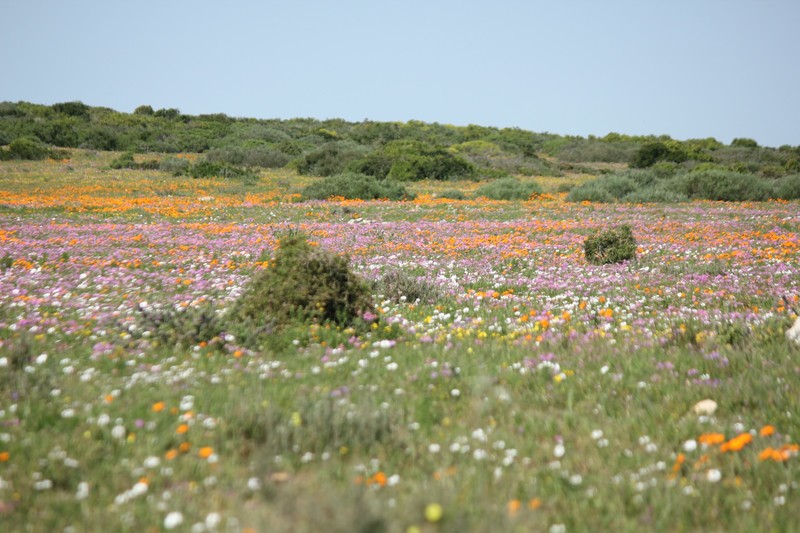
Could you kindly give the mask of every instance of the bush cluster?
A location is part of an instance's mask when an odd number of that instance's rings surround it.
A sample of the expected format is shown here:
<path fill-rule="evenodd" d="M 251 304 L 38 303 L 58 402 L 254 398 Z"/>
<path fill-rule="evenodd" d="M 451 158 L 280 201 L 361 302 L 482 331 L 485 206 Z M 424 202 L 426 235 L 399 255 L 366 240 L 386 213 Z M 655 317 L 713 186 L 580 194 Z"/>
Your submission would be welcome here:
<path fill-rule="evenodd" d="M 596 265 L 610 264 L 635 259 L 637 244 L 629 225 L 622 225 L 595 232 L 584 240 L 584 252 L 586 260 L 590 263 Z"/>
<path fill-rule="evenodd" d="M 254 276 L 232 311 L 232 319 L 256 325 L 273 324 L 280 327 L 296 322 L 311 323 L 330 323 L 345 327 L 355 325 L 365 313 L 375 311 L 367 284 L 350 270 L 347 258 L 339 256 L 312 245 L 302 234 L 291 234 L 281 239 L 274 257 L 268 267 Z"/>
<path fill-rule="evenodd" d="M 495 200 L 529 200 L 533 195 L 542 193 L 542 188 L 536 182 L 530 181 L 523 182 L 516 178 L 512 177 L 505 177 L 500 179 L 492 181 L 478 188 L 475 194 L 479 197 L 483 197 Z"/>
<path fill-rule="evenodd" d="M 342 197 L 346 199 L 357 199 L 370 200 L 377 199 L 400 200 L 413 199 L 414 195 L 408 191 L 402 184 L 390 179 L 379 179 L 373 176 L 351 172 L 347 172 L 324 178 L 305 187 L 301 194 L 303 200 L 324 200 L 334 197 Z"/>
<path fill-rule="evenodd" d="M 110 167 L 113 169 L 147 169 L 145 170 L 159 169 L 160 165 L 159 161 L 154 159 L 140 162 L 135 161 L 133 152 L 125 152 L 110 163 Z"/>

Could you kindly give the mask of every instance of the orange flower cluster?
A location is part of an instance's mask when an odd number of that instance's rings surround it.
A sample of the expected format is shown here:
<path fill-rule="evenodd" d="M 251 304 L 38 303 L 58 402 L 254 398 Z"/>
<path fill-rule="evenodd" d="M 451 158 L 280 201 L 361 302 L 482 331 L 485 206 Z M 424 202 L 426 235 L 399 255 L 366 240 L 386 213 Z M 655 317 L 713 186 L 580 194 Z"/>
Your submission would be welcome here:
<path fill-rule="evenodd" d="M 719 450 L 724 453 L 731 451 L 739 451 L 747 445 L 753 441 L 752 436 L 748 433 L 742 433 L 722 444 Z"/>
<path fill-rule="evenodd" d="M 796 455 L 800 452 L 800 445 L 794 444 L 787 444 L 777 448 L 767 447 L 759 454 L 759 458 L 761 461 L 765 461 L 769 460 L 777 462 L 783 462 Z"/>

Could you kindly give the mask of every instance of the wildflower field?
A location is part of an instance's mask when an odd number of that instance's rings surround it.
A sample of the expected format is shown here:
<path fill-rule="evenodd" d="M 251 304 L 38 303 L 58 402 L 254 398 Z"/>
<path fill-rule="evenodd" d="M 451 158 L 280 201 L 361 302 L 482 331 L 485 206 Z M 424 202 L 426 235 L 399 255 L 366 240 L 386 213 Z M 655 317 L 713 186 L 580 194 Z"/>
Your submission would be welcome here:
<path fill-rule="evenodd" d="M 800 350 L 785 339 L 800 292 L 800 207 L 797 202 L 732 203 L 708 202 L 651 205 L 567 203 L 560 194 L 545 194 L 523 202 L 439 199 L 432 184 L 416 183 L 417 200 L 296 202 L 296 183 L 314 180 L 284 171 L 263 171 L 257 184 L 171 177 L 158 171 L 108 170 L 109 155 L 76 153 L 74 161 L 0 162 L 0 528 L 4 531 L 473 531 L 796 530 L 800 497 Z M 255 273 L 267 267 L 281 237 L 301 231 L 316 247 L 349 257 L 350 268 L 372 286 L 375 309 L 359 328 L 312 323 L 274 331 L 260 347 L 244 341 L 242 331 L 226 331 L 203 339 L 202 320 L 226 314 Z M 636 261 L 594 266 L 584 259 L 583 242 L 593 230 L 628 223 L 638 244 Z"/>

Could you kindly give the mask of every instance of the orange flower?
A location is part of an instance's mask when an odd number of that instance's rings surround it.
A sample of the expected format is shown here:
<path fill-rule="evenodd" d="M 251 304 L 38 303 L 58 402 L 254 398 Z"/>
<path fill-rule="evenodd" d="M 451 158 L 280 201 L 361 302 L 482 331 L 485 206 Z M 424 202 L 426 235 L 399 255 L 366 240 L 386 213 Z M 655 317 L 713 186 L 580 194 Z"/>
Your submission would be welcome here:
<path fill-rule="evenodd" d="M 725 436 L 720 433 L 704 433 L 698 437 L 698 441 L 702 444 L 708 446 L 719 444 L 725 441 Z"/>
<path fill-rule="evenodd" d="M 759 434 L 763 437 L 769 436 L 774 434 L 775 432 L 775 427 L 771 425 L 764 425 L 760 430 Z"/>
<path fill-rule="evenodd" d="M 720 451 L 724 453 L 730 451 L 739 451 L 752 441 L 752 436 L 748 433 L 743 433 L 739 435 L 726 442 L 720 447 Z"/>
<path fill-rule="evenodd" d="M 188 424 L 180 424 L 176 430 L 176 433 L 180 435 L 184 434 L 188 432 L 189 428 Z"/>
<path fill-rule="evenodd" d="M 512 499 L 507 504 L 507 509 L 509 516 L 513 516 L 517 514 L 521 507 L 521 502 L 517 499 Z"/>
<path fill-rule="evenodd" d="M 165 407 L 165 403 L 162 401 L 153 404 L 152 409 L 152 411 L 157 413 L 162 411 Z"/>
<path fill-rule="evenodd" d="M 10 458 L 10 452 L 6 451 L 2 452 L 0 452 L 0 462 L 7 462 Z"/>
<path fill-rule="evenodd" d="M 214 452 L 212 447 L 203 447 L 199 449 L 198 454 L 201 459 L 208 459 L 213 453 Z"/>
<path fill-rule="evenodd" d="M 170 449 L 165 453 L 165 457 L 167 460 L 171 460 L 175 459 L 178 455 L 178 451 L 174 449 Z"/>
<path fill-rule="evenodd" d="M 533 498 L 528 502 L 528 506 L 531 510 L 535 510 L 541 507 L 542 503 L 541 499 L 537 498 Z"/>
<path fill-rule="evenodd" d="M 179 451 L 183 453 L 187 453 L 190 449 L 192 445 L 188 442 L 184 442 L 179 445 Z"/>
<path fill-rule="evenodd" d="M 376 484 L 381 487 L 386 486 L 387 482 L 387 477 L 385 473 L 381 471 L 376 472 L 367 482 L 368 485 Z"/>

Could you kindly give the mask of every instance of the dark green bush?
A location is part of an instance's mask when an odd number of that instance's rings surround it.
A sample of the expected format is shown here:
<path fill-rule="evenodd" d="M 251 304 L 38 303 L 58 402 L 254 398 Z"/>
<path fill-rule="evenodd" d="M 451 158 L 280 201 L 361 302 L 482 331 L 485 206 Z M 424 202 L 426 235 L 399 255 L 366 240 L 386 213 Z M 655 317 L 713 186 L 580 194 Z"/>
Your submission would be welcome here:
<path fill-rule="evenodd" d="M 428 179 L 441 180 L 470 177 L 476 171 L 471 163 L 451 153 L 443 147 L 410 140 L 403 140 L 391 142 L 365 157 L 354 161 L 348 166 L 348 170 L 371 175 L 380 178 L 386 177 L 400 181 L 415 181 Z"/>
<path fill-rule="evenodd" d="M 475 194 L 478 197 L 484 197 L 495 200 L 528 200 L 533 194 L 540 194 L 543 192 L 541 187 L 538 183 L 531 181 L 527 181 L 523 182 L 516 178 L 512 177 L 506 177 L 488 183 L 478 188 Z"/>
<path fill-rule="evenodd" d="M 598 231 L 586 238 L 584 242 L 584 252 L 587 261 L 592 264 L 599 265 L 623 262 L 627 260 L 635 259 L 637 245 L 630 226 L 628 225 L 622 225 L 599 231 Z"/>
<path fill-rule="evenodd" d="M 777 181 L 775 185 L 775 191 L 772 197 L 785 200 L 795 200 L 800 199 L 800 174 L 795 174 L 793 175 L 786 176 Z"/>
<path fill-rule="evenodd" d="M 350 162 L 364 157 L 368 151 L 368 148 L 360 146 L 355 143 L 348 141 L 333 141 L 325 144 L 314 150 L 306 155 L 297 162 L 297 167 L 298 173 L 305 175 L 328 176 L 344 172 Z"/>
<path fill-rule="evenodd" d="M 361 199 L 366 200 L 379 199 L 400 200 L 411 199 L 415 196 L 406 190 L 403 185 L 392 180 L 380 180 L 372 176 L 350 172 L 324 178 L 305 187 L 302 192 L 302 200 L 324 200 L 334 197 L 342 197 L 348 199 Z"/>
<path fill-rule="evenodd" d="M 139 162 L 135 161 L 133 152 L 125 152 L 110 163 L 110 167 L 113 169 L 150 169 L 148 170 L 158 169 L 160 165 L 158 160 L 150 160 Z"/>
<path fill-rule="evenodd" d="M 188 167 L 188 173 L 191 177 L 196 179 L 201 178 L 216 178 L 231 179 L 250 180 L 257 179 L 257 176 L 250 170 L 237 166 L 224 163 L 208 161 L 202 161 Z"/>
<path fill-rule="evenodd" d="M 58 103 L 53 105 L 52 108 L 55 111 L 66 115 L 85 119 L 89 117 L 91 109 L 89 106 L 79 101 L 74 101 L 72 102 Z"/>
<path fill-rule="evenodd" d="M 149 105 L 140 105 L 135 109 L 133 113 L 137 115 L 144 115 L 151 116 L 155 113 L 153 108 Z"/>
<path fill-rule="evenodd" d="M 661 161 L 669 161 L 678 163 L 688 160 L 689 156 L 683 146 L 675 142 L 668 142 L 656 141 L 646 143 L 640 147 L 633 157 L 630 162 L 630 166 L 636 168 L 647 168 Z"/>
<path fill-rule="evenodd" d="M 295 322 L 316 323 L 332 323 L 342 326 L 351 326 L 358 322 L 364 313 L 374 311 L 369 289 L 365 283 L 349 269 L 348 259 L 311 245 L 303 235 L 293 234 L 281 239 L 274 257 L 267 268 L 255 275 L 232 310 L 232 318 L 246 321 L 253 324 L 274 324 L 279 327 Z"/>
<path fill-rule="evenodd" d="M 51 153 L 50 149 L 37 139 L 28 137 L 20 137 L 11 142 L 8 149 L 10 159 L 31 160 L 41 160 L 50 157 Z"/>
<path fill-rule="evenodd" d="M 769 198 L 772 192 L 771 187 L 763 180 L 751 174 L 746 174 L 715 170 L 692 172 L 677 176 L 667 184 L 669 189 L 693 199 L 701 199 L 721 201 L 763 201 Z"/>
<path fill-rule="evenodd" d="M 758 143 L 754 140 L 749 138 L 735 138 L 731 141 L 730 146 L 734 147 L 753 148 L 757 148 L 759 147 Z"/>

